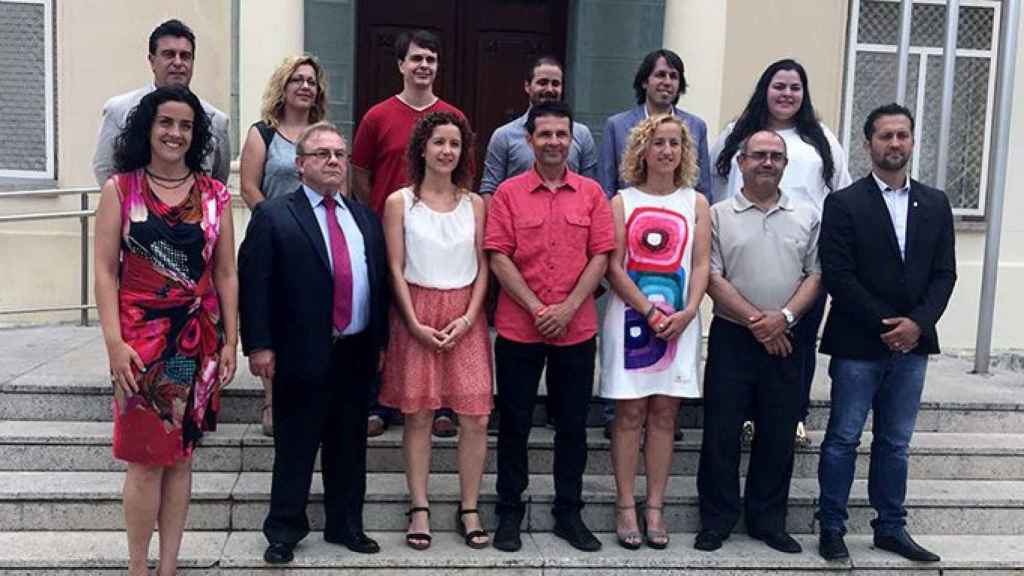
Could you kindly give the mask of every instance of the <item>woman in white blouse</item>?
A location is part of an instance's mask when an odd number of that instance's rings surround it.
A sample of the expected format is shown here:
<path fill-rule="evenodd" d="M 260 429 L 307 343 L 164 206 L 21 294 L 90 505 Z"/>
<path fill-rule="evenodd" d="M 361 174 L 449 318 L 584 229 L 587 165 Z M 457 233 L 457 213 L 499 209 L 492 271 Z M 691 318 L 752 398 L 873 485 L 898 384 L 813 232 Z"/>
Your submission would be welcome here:
<path fill-rule="evenodd" d="M 775 130 L 784 140 L 787 147 L 788 162 L 780 187 L 791 199 L 808 203 L 821 215 L 826 194 L 851 185 L 847 156 L 834 134 L 818 120 L 812 104 L 806 71 L 801 64 L 791 59 L 784 59 L 773 63 L 763 72 L 744 110 L 737 119 L 726 127 L 711 150 L 711 158 L 715 163 L 712 172 L 712 198 L 715 203 L 736 195 L 744 184 L 736 159 L 743 141 L 755 132 L 766 129 Z M 812 308 L 801 318 L 795 319 L 794 334 L 794 352 L 803 355 L 801 380 L 802 406 L 801 417 L 796 432 L 796 442 L 803 446 L 809 445 L 804 426 L 808 413 L 810 389 L 814 374 L 816 355 L 816 340 L 825 305 L 824 291 Z"/>
<path fill-rule="evenodd" d="M 431 429 L 434 411 L 444 406 L 459 414 L 458 466 L 462 499 L 455 518 L 457 529 L 471 548 L 486 548 L 490 541 L 477 512 L 477 500 L 487 452 L 487 422 L 492 406 L 490 341 L 482 309 L 489 274 L 482 246 L 485 213 L 483 199 L 465 188 L 472 180 L 472 133 L 464 118 L 444 111 L 427 114 L 415 127 L 406 153 L 412 185 L 392 193 L 386 200 L 383 218 L 395 304 L 390 321 L 391 336 L 385 358 L 380 403 L 401 410 L 404 416 L 403 449 L 410 500 L 407 545 L 421 551 L 431 545 L 427 488 L 431 451 Z"/>

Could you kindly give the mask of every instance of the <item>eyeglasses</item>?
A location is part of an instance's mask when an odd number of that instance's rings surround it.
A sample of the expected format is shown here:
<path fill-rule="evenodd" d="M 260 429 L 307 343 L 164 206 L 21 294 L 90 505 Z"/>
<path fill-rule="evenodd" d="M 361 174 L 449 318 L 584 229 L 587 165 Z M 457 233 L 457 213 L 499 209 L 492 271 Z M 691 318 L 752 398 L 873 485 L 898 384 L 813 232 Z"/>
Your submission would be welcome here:
<path fill-rule="evenodd" d="M 289 78 L 288 83 L 291 84 L 296 84 L 300 86 L 308 86 L 314 88 L 318 87 L 318 81 L 314 78 L 310 78 L 298 76 Z"/>
<path fill-rule="evenodd" d="M 338 149 L 334 150 L 325 148 L 323 149 L 318 149 L 314 151 L 300 154 L 300 156 L 312 156 L 321 161 L 326 162 L 332 158 L 336 158 L 340 161 L 346 160 L 349 156 L 349 152 L 344 149 Z"/>
<path fill-rule="evenodd" d="M 745 157 L 759 163 L 763 162 L 767 159 L 771 161 L 774 164 L 782 163 L 786 161 L 787 157 L 785 153 L 781 152 L 756 151 L 746 152 L 740 154 Z"/>

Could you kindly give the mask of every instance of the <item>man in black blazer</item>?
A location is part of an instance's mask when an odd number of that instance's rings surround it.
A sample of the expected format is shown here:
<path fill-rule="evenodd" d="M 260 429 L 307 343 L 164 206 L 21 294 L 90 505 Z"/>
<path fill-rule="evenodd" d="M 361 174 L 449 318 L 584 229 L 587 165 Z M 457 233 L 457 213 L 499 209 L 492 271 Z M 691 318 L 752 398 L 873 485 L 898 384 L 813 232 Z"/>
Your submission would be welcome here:
<path fill-rule="evenodd" d="M 956 281 L 953 219 L 949 201 L 943 192 L 910 179 L 905 168 L 913 150 L 914 119 L 908 109 L 892 103 L 870 112 L 864 127 L 865 146 L 872 159 L 872 173 L 846 188 L 831 194 L 825 200 L 819 250 L 824 283 L 833 300 L 821 344 L 821 352 L 831 355 L 831 411 L 819 463 L 820 501 L 818 515 L 820 526 L 819 553 L 829 560 L 849 557 L 843 540 L 849 494 L 854 475 L 856 451 L 869 409 L 874 411 L 868 498 L 878 514 L 872 522 L 875 546 L 917 561 L 938 561 L 940 557 L 917 544 L 904 529 L 908 452 L 923 389 L 928 355 L 940 352 L 935 325 L 944 311 Z"/>
<path fill-rule="evenodd" d="M 358 552 L 375 553 L 380 547 L 363 531 L 362 510 L 366 484 L 366 432 L 369 385 L 381 361 L 387 337 L 388 290 L 384 241 L 380 221 L 367 207 L 347 197 L 348 150 L 339 129 L 326 122 L 307 127 L 296 143 L 297 165 L 304 185 L 292 194 L 260 203 L 254 210 L 240 254 L 242 342 L 252 373 L 272 379 L 275 454 L 270 509 L 262 529 L 270 544 L 263 556 L 268 563 L 291 562 L 294 546 L 310 532 L 306 509 L 316 454 L 321 451 L 325 516 L 324 539 Z"/>

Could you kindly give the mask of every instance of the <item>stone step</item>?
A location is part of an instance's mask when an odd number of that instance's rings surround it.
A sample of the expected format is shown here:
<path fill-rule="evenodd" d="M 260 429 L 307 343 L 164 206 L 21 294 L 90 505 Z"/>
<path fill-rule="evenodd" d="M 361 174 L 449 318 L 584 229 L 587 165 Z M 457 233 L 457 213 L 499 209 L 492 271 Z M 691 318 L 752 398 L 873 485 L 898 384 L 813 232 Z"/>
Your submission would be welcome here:
<path fill-rule="evenodd" d="M 0 420 L 110 421 L 111 417 L 111 397 L 109 385 L 63 385 L 16 382 L 0 384 Z M 925 432 L 974 433 L 1016 433 L 1024 429 L 1024 402 L 1016 401 L 997 402 L 927 401 L 922 402 L 915 430 Z M 258 422 L 262 404 L 261 391 L 255 387 L 245 388 L 228 388 L 223 398 L 219 420 L 223 423 L 249 424 Z M 700 428 L 703 423 L 703 409 L 700 400 L 685 402 L 680 411 L 680 424 L 685 428 Z M 806 423 L 810 429 L 824 429 L 827 424 L 830 403 L 826 400 L 811 400 L 810 413 Z M 593 427 L 602 426 L 604 405 L 600 399 L 595 398 L 588 408 L 588 425 Z M 539 398 L 534 418 L 535 425 L 543 425 L 546 421 L 543 398 Z M 872 424 L 869 417 L 867 424 L 868 430 Z"/>
<path fill-rule="evenodd" d="M 0 531 L 39 530 L 117 530 L 123 526 L 120 497 L 124 474 L 117 472 L 0 472 Z M 938 534 L 1024 534 L 1024 481 L 911 480 L 908 485 L 909 528 L 912 532 Z M 259 530 L 268 508 L 271 474 L 253 472 L 241 473 L 194 473 L 192 505 L 187 526 L 192 530 Z M 400 531 L 406 528 L 407 491 L 404 474 L 379 473 L 370 475 L 364 516 L 368 530 Z M 596 532 L 614 530 L 615 494 L 612 476 L 584 476 L 585 519 Z M 692 476 L 671 477 L 666 504 L 666 517 L 672 531 L 695 531 L 698 527 L 696 483 Z M 429 481 L 435 530 L 445 531 L 454 529 L 453 517 L 458 503 L 458 477 L 453 474 L 433 474 Z M 531 476 L 527 499 L 528 511 L 523 527 L 542 532 L 552 530 L 553 481 L 549 475 Z M 788 526 L 793 533 L 807 533 L 815 530 L 814 511 L 818 487 L 815 479 L 794 479 L 791 491 Z M 849 529 L 854 533 L 868 533 L 874 513 L 868 505 L 866 481 L 856 479 L 851 497 Z M 323 527 L 322 486 L 319 474 L 314 476 L 309 514 L 314 530 Z M 485 474 L 481 488 L 481 507 L 488 524 L 493 522 L 495 476 Z M 639 478 L 638 491 L 644 491 L 643 478 Z"/>
<path fill-rule="evenodd" d="M 112 471 L 125 469 L 123 463 L 111 457 L 111 426 L 109 422 L 0 421 L 0 471 Z M 911 449 L 911 478 L 922 479 L 1024 480 L 1024 434 L 975 434 L 919 432 L 914 437 Z M 273 441 L 261 434 L 258 425 L 221 424 L 217 431 L 205 435 L 202 448 L 197 451 L 194 466 L 195 471 L 226 472 L 266 472 L 273 469 Z M 403 472 L 401 427 L 392 427 L 381 436 L 369 440 L 368 468 L 370 472 Z M 688 428 L 682 441 L 676 443 L 672 475 L 696 475 L 702 431 Z M 554 432 L 546 427 L 536 427 L 531 434 L 531 472 L 551 473 L 553 459 Z M 599 429 L 590 429 L 588 438 L 589 454 L 587 474 L 612 474 L 609 445 Z M 793 475 L 799 478 L 815 478 L 822 431 L 811 431 L 812 447 L 798 450 Z M 457 439 L 434 439 L 432 470 L 438 473 L 456 473 Z M 866 431 L 861 445 L 857 471 L 858 477 L 867 478 L 871 433 Z M 495 438 L 491 437 L 487 471 L 493 473 L 496 465 Z"/>
<path fill-rule="evenodd" d="M 4 330 L 0 347 L 0 420 L 58 420 L 103 421 L 110 419 L 110 387 L 106 354 L 99 328 L 56 327 Z M 1024 430 L 1024 400 L 1020 392 L 1024 384 L 1024 373 L 998 370 L 990 378 L 969 374 L 971 364 L 960 358 L 936 356 L 929 363 L 921 410 L 917 423 L 918 431 L 974 433 L 1018 433 Z M 225 393 L 221 422 L 230 423 L 254 423 L 259 419 L 262 384 L 246 370 L 247 361 L 240 357 L 238 376 Z M 819 355 L 808 424 L 811 429 L 824 429 L 827 420 L 829 401 L 828 357 Z M 699 428 L 703 422 L 700 402 L 684 405 L 682 419 L 683 427 Z M 601 425 L 601 404 L 593 402 L 588 412 L 593 426 Z M 537 422 L 543 425 L 543 409 L 538 407 Z"/>
<path fill-rule="evenodd" d="M 605 547 L 598 553 L 579 552 L 549 533 L 524 534 L 522 550 L 509 554 L 494 549 L 470 550 L 453 534 L 438 535 L 429 551 L 414 551 L 405 546 L 401 533 L 370 533 L 382 544 L 382 552 L 374 555 L 353 554 L 346 549 L 324 542 L 320 533 L 313 532 L 295 549 L 295 560 L 285 567 L 269 567 L 261 558 L 267 542 L 260 532 L 186 532 L 181 550 L 179 575 L 210 576 L 253 574 L 315 576 L 369 574 L 388 576 L 415 574 L 538 576 L 563 575 L 625 576 L 640 573 L 649 576 L 683 574 L 703 576 L 733 574 L 870 574 L 893 573 L 935 576 L 1006 575 L 1024 570 L 1024 539 L 1013 536 L 945 535 L 918 534 L 916 539 L 942 556 L 941 563 L 916 564 L 890 553 L 874 549 L 869 535 L 849 535 L 850 560 L 827 563 L 816 554 L 816 537 L 798 534 L 805 552 L 794 555 L 781 554 L 737 532 L 716 553 L 706 553 L 692 549 L 693 533 L 675 533 L 667 550 L 625 550 L 617 545 L 613 534 L 598 534 Z M 110 576 L 122 574 L 128 558 L 124 533 L 120 532 L 0 532 L 0 576 Z M 150 556 L 155 563 L 157 552 L 155 537 Z"/>

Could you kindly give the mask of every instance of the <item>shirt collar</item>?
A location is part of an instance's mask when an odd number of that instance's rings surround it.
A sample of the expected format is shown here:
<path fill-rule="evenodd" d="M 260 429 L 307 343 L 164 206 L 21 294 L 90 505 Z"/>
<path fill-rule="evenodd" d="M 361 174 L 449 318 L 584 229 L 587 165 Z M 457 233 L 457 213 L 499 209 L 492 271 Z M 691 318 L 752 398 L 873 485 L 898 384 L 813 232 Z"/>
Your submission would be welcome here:
<path fill-rule="evenodd" d="M 649 114 L 646 101 L 639 106 L 641 107 L 643 114 L 643 118 L 646 119 L 650 117 Z M 674 104 L 671 108 L 672 112 L 672 116 L 677 118 L 681 118 L 680 111 Z"/>
<path fill-rule="evenodd" d="M 732 197 L 733 205 L 733 210 L 737 212 L 742 212 L 751 208 L 757 208 L 757 206 L 752 202 L 740 191 Z M 776 209 L 781 210 L 793 210 L 793 207 L 788 196 L 780 189 L 779 192 L 779 198 L 775 206 L 770 209 L 768 213 L 774 212 Z"/>
<path fill-rule="evenodd" d="M 320 206 L 324 200 L 324 196 L 318 193 L 304 183 L 302 187 L 305 194 L 310 204 L 314 209 Z M 340 207 L 344 210 L 348 210 L 348 207 L 342 199 L 340 193 L 336 192 L 333 195 L 336 205 Z"/>
<path fill-rule="evenodd" d="M 564 181 L 559 190 L 576 191 L 580 189 L 581 181 L 581 177 L 566 166 Z M 527 184 L 529 192 L 534 192 L 541 188 L 547 188 L 535 165 L 527 172 Z"/>
<path fill-rule="evenodd" d="M 903 187 L 896 189 L 891 188 L 890 186 L 881 179 L 872 170 L 871 174 L 875 181 L 880 191 L 884 192 L 889 191 L 897 193 L 902 193 L 909 192 L 910 188 L 910 180 L 909 176 L 906 176 L 906 181 Z"/>

